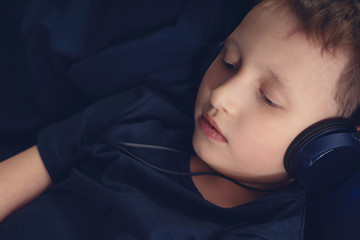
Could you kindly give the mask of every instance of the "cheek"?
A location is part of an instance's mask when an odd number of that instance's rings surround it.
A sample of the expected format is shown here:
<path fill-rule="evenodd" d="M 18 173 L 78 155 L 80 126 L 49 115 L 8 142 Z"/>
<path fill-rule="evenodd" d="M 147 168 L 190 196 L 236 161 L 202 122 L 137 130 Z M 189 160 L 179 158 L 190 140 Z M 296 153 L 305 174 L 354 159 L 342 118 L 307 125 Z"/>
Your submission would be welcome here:
<path fill-rule="evenodd" d="M 196 99 L 195 106 L 195 117 L 196 117 L 205 109 L 203 109 L 209 100 L 210 98 L 211 90 L 208 83 L 207 79 L 204 77 L 199 87 Z"/>
<path fill-rule="evenodd" d="M 197 122 L 204 109 L 205 101 L 204 102 L 205 96 L 204 98 L 204 93 L 199 90 L 201 89 L 199 89 L 196 100 L 195 104 L 194 113 L 194 118 L 195 122 Z"/>
<path fill-rule="evenodd" d="M 253 129 L 249 131 L 245 130 L 240 132 L 236 132 L 237 137 L 233 139 L 230 148 L 231 153 L 230 158 L 234 159 L 236 165 L 240 175 L 247 177 L 250 182 L 252 179 L 266 182 L 273 181 L 281 181 L 285 176 L 284 159 L 284 155 L 289 144 L 287 140 L 283 140 L 289 138 L 285 132 L 280 132 L 269 134 L 267 134 L 265 130 L 258 128 L 255 130 Z"/>

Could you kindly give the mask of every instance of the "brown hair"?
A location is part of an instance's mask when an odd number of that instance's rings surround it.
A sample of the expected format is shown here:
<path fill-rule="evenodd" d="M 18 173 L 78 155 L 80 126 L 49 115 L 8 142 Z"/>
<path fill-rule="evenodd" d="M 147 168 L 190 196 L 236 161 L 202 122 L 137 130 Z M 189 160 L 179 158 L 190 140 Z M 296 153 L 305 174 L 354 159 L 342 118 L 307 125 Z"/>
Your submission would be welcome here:
<path fill-rule="evenodd" d="M 338 110 L 339 116 L 351 119 L 355 124 L 360 124 L 360 0 L 268 0 L 278 4 L 282 4 L 288 7 L 297 17 L 300 22 L 302 30 L 311 39 L 321 44 L 325 51 L 334 52 L 338 49 L 345 49 L 350 53 L 347 65 L 343 71 L 339 80 L 335 98 L 338 105 Z"/>

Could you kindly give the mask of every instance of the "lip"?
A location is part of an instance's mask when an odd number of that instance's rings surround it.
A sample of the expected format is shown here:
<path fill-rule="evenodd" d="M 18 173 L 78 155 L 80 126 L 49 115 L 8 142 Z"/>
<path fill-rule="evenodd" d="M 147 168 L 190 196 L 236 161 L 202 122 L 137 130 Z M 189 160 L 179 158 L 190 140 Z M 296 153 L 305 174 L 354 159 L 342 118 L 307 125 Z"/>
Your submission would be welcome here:
<path fill-rule="evenodd" d="M 227 139 L 226 139 L 214 120 L 209 116 L 205 114 L 206 115 L 202 115 L 199 121 L 199 124 L 200 128 L 205 135 L 211 139 L 220 142 L 227 142 Z"/>

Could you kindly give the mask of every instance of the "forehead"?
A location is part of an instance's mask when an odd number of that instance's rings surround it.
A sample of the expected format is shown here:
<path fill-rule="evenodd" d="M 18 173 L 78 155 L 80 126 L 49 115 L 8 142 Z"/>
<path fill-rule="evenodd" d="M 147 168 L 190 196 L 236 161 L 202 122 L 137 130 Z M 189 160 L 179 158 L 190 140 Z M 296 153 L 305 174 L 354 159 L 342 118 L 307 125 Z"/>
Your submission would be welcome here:
<path fill-rule="evenodd" d="M 227 53 L 233 57 L 237 55 L 242 58 L 243 64 L 252 66 L 256 71 L 263 72 L 270 72 L 278 77 L 284 86 L 292 90 L 292 98 L 296 101 L 302 101 L 308 94 L 322 99 L 323 103 L 327 102 L 331 105 L 335 105 L 335 94 L 337 83 L 346 64 L 347 60 L 347 54 L 339 50 L 335 56 L 322 51 L 322 46 L 310 41 L 300 29 L 298 20 L 292 12 L 283 6 L 275 5 L 268 1 L 255 7 L 245 18 L 235 31 L 231 34 L 226 42 L 226 46 L 232 49 Z"/>
<path fill-rule="evenodd" d="M 251 47 L 252 50 L 260 49 L 264 46 L 271 45 L 274 51 L 290 52 L 293 54 L 285 57 L 296 57 L 297 53 L 302 53 L 305 49 L 307 55 L 315 58 L 318 60 L 331 61 L 336 64 L 343 63 L 347 63 L 347 61 L 350 57 L 349 49 L 345 49 L 340 46 L 336 49 L 326 51 L 322 43 L 307 35 L 304 31 L 301 23 L 289 7 L 275 1 L 263 1 L 251 10 L 249 13 L 241 23 L 230 36 L 230 41 L 232 40 L 241 44 L 242 48 L 247 48 Z M 251 41 L 246 42 L 249 38 Z"/>

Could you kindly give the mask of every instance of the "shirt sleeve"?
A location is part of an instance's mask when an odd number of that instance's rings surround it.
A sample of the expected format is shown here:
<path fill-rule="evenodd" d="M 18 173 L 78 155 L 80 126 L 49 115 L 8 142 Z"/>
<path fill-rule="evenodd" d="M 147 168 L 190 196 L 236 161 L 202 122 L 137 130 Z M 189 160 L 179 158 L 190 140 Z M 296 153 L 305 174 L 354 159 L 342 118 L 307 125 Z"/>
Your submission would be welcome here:
<path fill-rule="evenodd" d="M 56 183 L 60 182 L 67 174 L 69 167 L 73 164 L 75 152 L 82 146 L 86 144 L 86 135 L 85 126 L 83 123 L 83 114 L 80 113 L 62 122 L 50 125 L 38 134 L 37 143 L 40 155 L 49 174 L 53 182 Z"/>
<path fill-rule="evenodd" d="M 125 116 L 134 109 L 148 101 L 149 97 L 149 92 L 144 89 L 138 88 L 114 96 L 98 102 L 90 106 L 84 112 L 79 113 L 64 121 L 50 125 L 40 132 L 37 139 L 37 143 L 40 155 L 48 172 L 54 183 L 58 183 L 66 177 L 71 166 L 76 163 L 76 153 L 83 147 L 93 143 L 100 132 L 113 122 L 122 123 L 117 120 Z"/>

